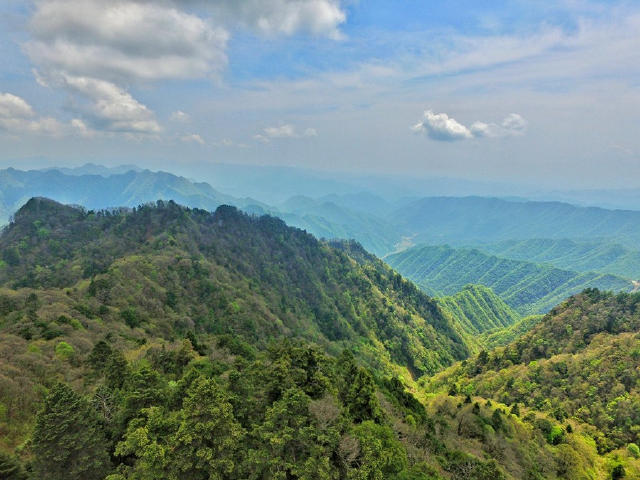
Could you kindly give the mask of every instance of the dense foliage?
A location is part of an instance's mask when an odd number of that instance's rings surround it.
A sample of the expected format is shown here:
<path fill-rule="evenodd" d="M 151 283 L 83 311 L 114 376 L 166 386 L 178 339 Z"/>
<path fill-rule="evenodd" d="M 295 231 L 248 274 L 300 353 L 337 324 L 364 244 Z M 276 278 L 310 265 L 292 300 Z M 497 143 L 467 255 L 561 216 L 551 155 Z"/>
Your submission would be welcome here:
<path fill-rule="evenodd" d="M 480 285 L 470 285 L 465 286 L 461 291 L 451 296 L 438 298 L 437 301 L 443 310 L 449 312 L 466 333 L 474 336 L 489 330 L 502 329 L 519 321 L 521 316 L 500 299 L 490 288 Z"/>
<path fill-rule="evenodd" d="M 636 279 L 640 278 L 640 251 L 622 245 L 604 241 L 574 241 L 566 239 L 527 239 L 525 240 L 511 240 L 485 245 L 478 245 L 477 248 L 485 252 L 502 257 L 541 263 L 548 263 L 562 269 L 585 272 L 594 271 L 619 275 L 627 278 Z"/>
<path fill-rule="evenodd" d="M 253 218 L 225 206 L 212 213 L 186 209 L 173 203 L 142 207 L 130 212 L 88 212 L 35 198 L 16 214 L 14 223 L 0 236 L 0 251 L 5 260 L 0 269 L 0 336 L 0 425 L 3 443 L 16 446 L 32 426 L 35 409 L 42 396 L 40 385 L 50 385 L 52 378 L 61 378 L 73 384 L 82 384 L 83 369 L 68 369 L 89 353 L 92 345 L 108 334 L 123 352 L 138 349 L 153 337 L 171 341 L 188 337 L 196 348 L 215 339 L 241 339 L 260 349 L 282 337 L 304 338 L 335 354 L 349 346 L 364 363 L 380 372 L 395 372 L 407 379 L 435 371 L 468 355 L 468 348 L 450 320 L 433 301 L 354 243 L 323 244 L 304 232 L 284 226 L 283 222 L 269 217 Z"/>
<path fill-rule="evenodd" d="M 487 255 L 476 249 L 456 249 L 446 246 L 420 246 L 386 257 L 386 261 L 403 275 L 414 281 L 426 292 L 435 296 L 455 294 L 468 283 L 480 284 L 489 287 L 509 305 L 521 314 L 526 315 L 545 313 L 568 296 L 579 292 L 586 288 L 597 288 L 616 291 L 629 291 L 633 288 L 630 280 L 612 275 L 589 272 L 576 272 L 563 270 L 547 265 L 514 260 Z"/>
<path fill-rule="evenodd" d="M 560 422 L 570 419 L 592 426 L 590 433 L 601 453 L 640 442 L 640 307 L 640 294 L 613 294 L 590 290 L 571 298 L 553 310 L 529 332 L 505 347 L 488 352 L 483 351 L 473 359 L 457 365 L 425 383 L 429 391 L 455 390 L 498 400 L 507 404 L 518 404 L 548 413 Z"/>
<path fill-rule="evenodd" d="M 271 217 L 250 217 L 228 206 L 211 213 L 162 202 L 130 210 L 89 212 L 36 198 L 19 211 L 0 240 L 0 478 L 22 480 L 51 479 L 80 480 L 232 479 L 473 480 L 637 478 L 640 474 L 637 395 L 639 295 L 613 295 L 591 290 L 569 300 L 513 343 L 462 361 L 434 378 L 435 372 L 469 355 L 481 339 L 515 337 L 536 321 L 518 322 L 504 330 L 486 329 L 514 316 L 483 287 L 467 287 L 448 312 L 354 242 L 322 242 Z M 471 344 L 465 343 L 472 328 L 485 331 Z M 466 318 L 465 324 L 455 322 L 453 312 Z"/>

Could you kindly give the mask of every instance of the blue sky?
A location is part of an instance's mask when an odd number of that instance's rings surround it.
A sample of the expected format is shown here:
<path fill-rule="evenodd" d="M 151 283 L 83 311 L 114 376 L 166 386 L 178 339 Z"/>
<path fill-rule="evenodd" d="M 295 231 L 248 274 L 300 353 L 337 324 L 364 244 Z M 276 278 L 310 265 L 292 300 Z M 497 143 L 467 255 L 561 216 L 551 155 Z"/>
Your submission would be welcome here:
<path fill-rule="evenodd" d="M 134 162 L 146 167 L 167 169 L 194 176 L 211 162 L 299 166 L 317 169 L 519 181 L 557 187 L 640 187 L 640 21 L 639 2 L 543 1 L 480 2 L 476 1 L 282 0 L 5 0 L 0 9 L 0 166 L 24 167 L 79 164 L 89 161 L 114 164 Z"/>

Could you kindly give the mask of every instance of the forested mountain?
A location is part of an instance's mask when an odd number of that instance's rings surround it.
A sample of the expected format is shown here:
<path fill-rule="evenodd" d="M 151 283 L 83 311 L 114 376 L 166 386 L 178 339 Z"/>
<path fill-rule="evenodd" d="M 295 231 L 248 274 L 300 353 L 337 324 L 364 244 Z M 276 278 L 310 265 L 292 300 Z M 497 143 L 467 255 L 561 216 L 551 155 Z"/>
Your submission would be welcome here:
<path fill-rule="evenodd" d="M 509 326 L 520 320 L 521 316 L 505 303 L 489 288 L 482 285 L 470 285 L 465 286 L 459 292 L 454 295 L 436 299 L 441 308 L 450 313 L 455 320 L 460 324 L 466 333 L 474 336 L 492 329 L 501 329 Z"/>
<path fill-rule="evenodd" d="M 453 391 L 421 395 L 412 379 L 422 374 L 422 386 L 441 368 L 469 357 L 464 328 L 487 328 L 468 314 L 479 306 L 487 311 L 483 321 L 506 324 L 510 311 L 482 287 L 469 287 L 455 300 L 470 322 L 463 328 L 434 301 L 354 242 L 323 242 L 270 216 L 252 217 L 224 205 L 212 213 L 164 202 L 132 209 L 89 212 L 41 198 L 28 201 L 0 236 L 0 472 L 9 479 L 88 480 L 219 479 L 481 480 L 602 478 L 614 471 L 636 476 L 640 470 L 632 448 L 613 450 L 622 440 L 598 449 L 589 439 L 607 434 L 610 425 L 585 417 L 571 418 L 572 432 L 544 405 L 523 406 L 521 419 L 503 404 L 465 396 L 470 387 L 459 379 Z M 616 333 L 635 329 L 634 297 L 614 297 L 625 306 L 606 313 L 605 327 Z M 568 341 L 552 329 L 546 354 L 554 354 L 557 344 L 580 346 L 578 333 Z M 633 430 L 625 427 L 620 438 L 626 441 Z M 590 346 L 598 342 L 581 333 Z M 591 298 L 610 298 L 590 291 Z M 446 372 L 457 372 L 472 360 Z M 503 312 L 504 318 L 487 313 Z"/>
<path fill-rule="evenodd" d="M 475 247 L 485 252 L 505 258 L 551 264 L 559 268 L 576 271 L 595 271 L 614 274 L 633 279 L 640 279 L 640 250 L 632 249 L 619 244 L 606 242 L 574 241 L 566 239 L 528 239 L 524 240 L 509 240 L 492 244 L 483 244 Z"/>
<path fill-rule="evenodd" d="M 308 179 L 315 187 L 309 190 L 308 196 L 295 195 L 283 201 L 282 195 L 247 198 L 252 194 L 263 192 L 266 180 L 259 175 L 260 170 L 219 166 L 215 183 L 219 191 L 206 184 L 163 172 L 153 172 L 126 166 L 113 169 L 89 164 L 75 169 L 57 169 L 24 171 L 9 169 L 0 171 L 0 223 L 5 223 L 11 215 L 32 196 L 43 196 L 68 204 L 76 204 L 92 209 L 127 206 L 132 207 L 142 203 L 172 199 L 189 207 L 213 209 L 222 204 L 229 204 L 253 213 L 269 213 L 320 238 L 338 239 L 354 239 L 380 257 L 394 251 L 401 245 L 410 245 L 419 243 L 486 246 L 491 253 L 499 253 L 507 244 L 489 245 L 497 242 L 545 238 L 577 244 L 559 244 L 546 251 L 544 245 L 524 244 L 512 251 L 515 259 L 552 263 L 560 268 L 578 271 L 594 270 L 630 276 L 635 273 L 638 260 L 634 249 L 640 239 L 640 212 L 579 207 L 557 202 L 536 202 L 477 197 L 430 197 L 419 199 L 395 196 L 391 201 L 364 190 L 356 194 L 353 185 L 336 183 L 310 173 Z M 269 169 L 269 190 L 278 190 L 276 186 L 289 181 L 290 174 L 297 178 L 295 173 L 285 169 Z"/>
<path fill-rule="evenodd" d="M 137 309 L 142 316 L 133 321 L 154 333 L 190 328 L 218 333 L 228 333 L 264 343 L 279 336 L 301 336 L 327 346 L 346 341 L 356 343 L 378 361 L 391 358 L 418 374 L 431 372 L 466 355 L 465 345 L 432 300 L 381 262 L 354 244 L 323 244 L 307 233 L 285 225 L 281 220 L 266 216 L 254 218 L 225 205 L 214 212 L 187 209 L 172 202 L 140 207 L 132 212 L 89 212 L 61 205 L 46 199 L 32 199 L 16 214 L 15 219 L 0 238 L 4 261 L 0 274 L 0 283 L 13 288 L 67 288 L 84 286 L 106 302 L 99 302 L 115 315 L 122 314 L 122 309 Z"/>
<path fill-rule="evenodd" d="M 460 364 L 425 382 L 427 392 L 436 392 L 453 390 L 492 399 L 511 405 L 547 413 L 566 426 L 563 430 L 549 430 L 550 437 L 566 435 L 569 426 L 576 420 L 592 427 L 583 433 L 593 439 L 600 454 L 627 447 L 631 457 L 638 457 L 640 413 L 640 294 L 613 294 L 590 290 L 571 298 L 553 310 L 529 332 L 504 348 L 498 348 L 488 354 L 485 350 L 472 360 Z"/>
<path fill-rule="evenodd" d="M 474 197 L 431 197 L 414 201 L 400 207 L 388 217 L 405 235 L 415 235 L 415 243 L 464 245 L 490 243 L 505 240 L 539 238 L 588 240 L 605 239 L 614 240 L 634 249 L 640 242 L 640 211 L 622 210 L 609 210 L 592 207 L 577 207 L 566 203 L 554 202 L 511 201 L 494 198 Z"/>
<path fill-rule="evenodd" d="M 560 269 L 547 265 L 502 258 L 485 254 L 476 249 L 457 249 L 446 246 L 418 246 L 384 258 L 390 265 L 403 275 L 417 283 L 424 291 L 433 296 L 452 295 L 459 291 L 468 283 L 479 284 L 489 287 L 511 307 L 523 315 L 544 313 L 567 297 L 586 288 L 595 287 L 605 290 L 622 291 L 631 291 L 633 287 L 630 280 L 613 275 L 589 272 L 576 272 Z"/>

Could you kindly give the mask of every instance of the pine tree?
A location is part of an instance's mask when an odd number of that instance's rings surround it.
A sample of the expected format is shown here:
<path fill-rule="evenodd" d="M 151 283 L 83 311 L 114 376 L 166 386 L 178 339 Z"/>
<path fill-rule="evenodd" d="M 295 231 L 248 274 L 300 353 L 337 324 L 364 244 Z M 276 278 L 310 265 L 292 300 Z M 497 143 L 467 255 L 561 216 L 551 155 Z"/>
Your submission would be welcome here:
<path fill-rule="evenodd" d="M 27 476 L 24 470 L 18 460 L 3 452 L 0 452 L 0 479 L 5 480 L 26 480 Z"/>
<path fill-rule="evenodd" d="M 87 401 L 65 384 L 58 383 L 50 391 L 45 399 L 43 409 L 38 413 L 32 440 L 34 459 L 33 467 L 37 478 L 45 478 L 49 480 L 102 480 L 110 469 L 107 442 L 94 412 Z"/>

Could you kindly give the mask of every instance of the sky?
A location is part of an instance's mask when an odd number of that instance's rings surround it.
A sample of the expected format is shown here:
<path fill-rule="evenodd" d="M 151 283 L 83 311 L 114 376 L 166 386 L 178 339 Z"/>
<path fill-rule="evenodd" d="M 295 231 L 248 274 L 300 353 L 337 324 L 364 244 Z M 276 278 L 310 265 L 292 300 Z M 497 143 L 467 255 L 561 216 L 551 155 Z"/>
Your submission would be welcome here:
<path fill-rule="evenodd" d="M 296 166 L 320 170 L 520 182 L 560 188 L 640 187 L 640 2 L 562 0 L 556 1 L 296 0 L 2 0 L 0 10 L 0 167 L 23 168 L 76 165 L 91 162 L 113 165 L 133 163 L 147 168 L 186 172 L 194 178 L 211 163 Z"/>

